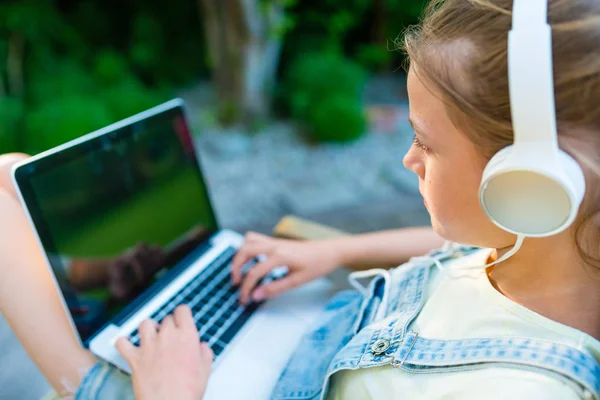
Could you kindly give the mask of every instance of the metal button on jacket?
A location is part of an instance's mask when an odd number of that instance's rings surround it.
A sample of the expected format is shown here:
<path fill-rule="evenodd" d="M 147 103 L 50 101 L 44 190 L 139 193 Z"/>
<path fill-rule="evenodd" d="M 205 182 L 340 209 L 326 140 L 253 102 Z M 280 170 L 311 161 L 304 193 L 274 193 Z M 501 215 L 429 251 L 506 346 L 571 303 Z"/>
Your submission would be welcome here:
<path fill-rule="evenodd" d="M 391 343 L 388 339 L 379 339 L 372 345 L 371 350 L 372 354 L 376 355 L 380 355 L 385 353 L 388 348 L 389 348 Z"/>

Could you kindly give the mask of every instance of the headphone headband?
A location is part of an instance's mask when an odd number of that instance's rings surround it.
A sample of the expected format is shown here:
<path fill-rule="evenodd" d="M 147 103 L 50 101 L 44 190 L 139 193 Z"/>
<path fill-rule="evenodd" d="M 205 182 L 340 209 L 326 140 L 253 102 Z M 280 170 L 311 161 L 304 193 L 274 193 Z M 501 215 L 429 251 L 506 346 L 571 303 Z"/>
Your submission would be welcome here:
<path fill-rule="evenodd" d="M 555 111 L 552 56 L 552 43 L 551 28 L 547 21 L 547 2 L 543 0 L 515 0 L 513 7 L 513 23 L 508 39 L 508 70 L 510 99 L 514 140 L 516 145 L 522 142 L 542 142 L 553 145 L 552 150 L 557 149 L 556 115 Z"/>
<path fill-rule="evenodd" d="M 493 156 L 484 170 L 480 190 L 480 201 L 490 220 L 503 229 L 521 236 L 540 237 L 553 235 L 568 228 L 575 219 L 585 192 L 585 181 L 583 173 L 576 160 L 560 149 L 558 143 L 554 91 L 552 47 L 552 32 L 548 20 L 548 0 L 513 0 L 512 28 L 508 34 L 508 77 L 514 144 L 503 149 Z"/>
<path fill-rule="evenodd" d="M 527 29 L 538 27 L 541 25 L 547 25 L 548 11 L 548 2 L 544 0 L 532 0 L 524 1 L 514 0 L 512 15 L 512 29 L 515 30 L 516 28 Z"/>

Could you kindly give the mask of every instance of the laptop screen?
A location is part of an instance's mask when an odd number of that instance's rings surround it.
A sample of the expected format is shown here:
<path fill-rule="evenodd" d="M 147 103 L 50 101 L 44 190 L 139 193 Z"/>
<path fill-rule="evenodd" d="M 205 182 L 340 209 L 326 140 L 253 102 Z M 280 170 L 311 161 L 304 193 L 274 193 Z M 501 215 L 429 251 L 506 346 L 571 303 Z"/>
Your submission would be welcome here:
<path fill-rule="evenodd" d="M 16 170 L 16 178 L 57 280 L 83 342 L 100 328 L 160 278 L 198 249 L 218 228 L 180 102 L 175 101 L 174 106 L 153 109 L 108 132 L 48 154 Z"/>

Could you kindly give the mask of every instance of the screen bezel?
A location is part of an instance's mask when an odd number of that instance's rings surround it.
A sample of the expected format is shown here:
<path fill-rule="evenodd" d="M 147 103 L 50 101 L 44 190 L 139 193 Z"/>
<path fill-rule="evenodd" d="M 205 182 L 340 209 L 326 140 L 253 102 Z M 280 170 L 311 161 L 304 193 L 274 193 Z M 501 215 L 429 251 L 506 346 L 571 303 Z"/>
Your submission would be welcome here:
<path fill-rule="evenodd" d="M 32 228 L 37 235 L 38 242 L 44 253 L 49 268 L 52 273 L 57 289 L 61 294 L 63 304 L 70 316 L 72 326 L 83 345 L 82 338 L 74 323 L 71 313 L 66 302 L 64 290 L 60 286 L 55 276 L 54 269 L 50 263 L 48 255 L 56 252 L 56 246 L 40 208 L 37 197 L 34 192 L 30 182 L 33 177 L 76 159 L 105 146 L 111 142 L 121 140 L 134 132 L 133 126 L 142 122 L 146 124 L 154 118 L 159 118 L 175 112 L 179 114 L 186 125 L 185 135 L 188 142 L 193 143 L 183 100 L 175 99 L 101 129 L 27 159 L 14 166 L 12 172 L 14 184 L 22 204 L 27 214 Z M 212 225 L 214 229 L 207 232 L 206 241 L 221 229 L 217 220 L 197 153 L 189 155 L 193 160 L 202 188 L 202 194 L 206 198 Z M 100 331 L 105 325 L 89 335 L 85 344 Z M 136 298 L 130 303 L 137 303 Z M 144 296 L 144 291 L 139 297 Z M 108 319 L 107 323 L 113 321 Z"/>

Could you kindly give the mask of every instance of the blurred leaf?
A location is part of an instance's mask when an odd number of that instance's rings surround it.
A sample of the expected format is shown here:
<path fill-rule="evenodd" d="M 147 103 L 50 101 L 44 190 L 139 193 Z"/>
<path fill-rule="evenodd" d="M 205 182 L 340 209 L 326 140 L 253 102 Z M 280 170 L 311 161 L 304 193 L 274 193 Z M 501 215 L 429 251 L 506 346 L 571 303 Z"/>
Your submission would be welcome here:
<path fill-rule="evenodd" d="M 97 82 L 98 83 L 104 85 L 111 85 L 123 80 L 130 75 L 125 58 L 114 51 L 110 50 L 106 50 L 98 53 L 93 71 L 93 75 Z"/>
<path fill-rule="evenodd" d="M 59 144 L 160 103 L 179 85 L 187 84 L 205 71 L 203 32 L 196 0 L 183 0 L 173 3 L 133 0 L 126 2 L 83 0 L 6 0 L 0 2 L 0 83 L 5 87 L 8 41 L 12 34 L 25 39 L 23 72 L 26 92 L 22 100 L 2 97 L 0 101 L 0 151 L 15 150 L 36 152 Z M 168 90 L 156 90 L 164 85 Z"/>
<path fill-rule="evenodd" d="M 65 24 L 53 3 L 49 0 L 25 0 L 16 2 L 6 2 L 0 5 L 0 26 L 11 32 L 16 32 L 21 34 L 29 41 L 34 42 L 39 45 L 43 43 L 47 44 L 61 42 L 68 42 L 74 44 L 77 40 L 78 35 L 74 32 L 68 24 Z"/>
<path fill-rule="evenodd" d="M 350 12 L 346 11 L 342 11 L 333 15 L 329 21 L 329 28 L 331 33 L 338 35 L 343 33 L 353 27 L 357 20 Z"/>
<path fill-rule="evenodd" d="M 393 56 L 392 52 L 382 45 L 370 45 L 363 45 L 359 47 L 356 56 L 357 61 L 362 65 L 369 69 L 376 69 L 380 68 L 384 66 L 390 62 Z"/>
<path fill-rule="evenodd" d="M 90 94 L 94 92 L 96 85 L 92 75 L 81 65 L 73 61 L 64 60 L 63 62 L 54 61 L 54 62 L 39 66 L 30 75 L 31 84 L 29 85 L 30 91 L 30 99 L 35 103 L 43 103 L 55 101 L 54 99 L 75 94 Z"/>
<path fill-rule="evenodd" d="M 161 35 L 162 29 L 156 20 L 152 17 L 148 15 L 140 15 L 135 18 L 133 28 L 133 32 L 131 50 L 131 58 L 134 63 L 143 68 L 149 68 L 159 60 L 160 56 L 160 51 L 164 46 L 164 41 Z"/>
<path fill-rule="evenodd" d="M 19 129 L 24 115 L 24 105 L 22 100 L 14 98 L 5 97 L 0 99 L 0 154 L 10 152 L 20 151 L 19 147 L 21 136 L 25 134 Z"/>
<path fill-rule="evenodd" d="M 286 89 L 291 100 L 291 107 L 293 115 L 297 118 L 302 119 L 307 115 L 308 109 L 318 100 L 336 95 L 343 95 L 348 98 L 360 100 L 365 78 L 365 73 L 360 66 L 336 53 L 312 53 L 298 57 L 288 73 L 286 81 Z"/>
<path fill-rule="evenodd" d="M 115 121 L 111 118 L 111 114 L 107 106 L 102 100 L 92 96 L 72 95 L 65 97 L 59 97 L 43 104 L 28 114 L 26 125 L 28 148 L 32 151 L 36 152 L 45 150 L 56 146 L 103 127 Z"/>
<path fill-rule="evenodd" d="M 166 100 L 166 96 L 163 96 L 159 91 L 151 90 L 145 87 L 138 81 L 134 78 L 129 77 L 122 79 L 120 83 L 107 87 L 99 96 L 109 111 L 112 120 L 117 121 L 135 114 L 157 105 Z"/>
<path fill-rule="evenodd" d="M 311 134 L 321 141 L 344 142 L 354 140 L 358 138 L 364 134 L 366 130 L 366 117 L 361 105 L 357 99 L 341 95 L 336 95 L 324 99 L 316 103 L 311 107 L 308 119 Z"/>
<path fill-rule="evenodd" d="M 269 35 L 276 37 L 283 37 L 285 34 L 293 29 L 296 23 L 295 19 L 290 17 L 284 16 L 281 23 L 277 24 L 274 26 L 270 27 Z"/>

